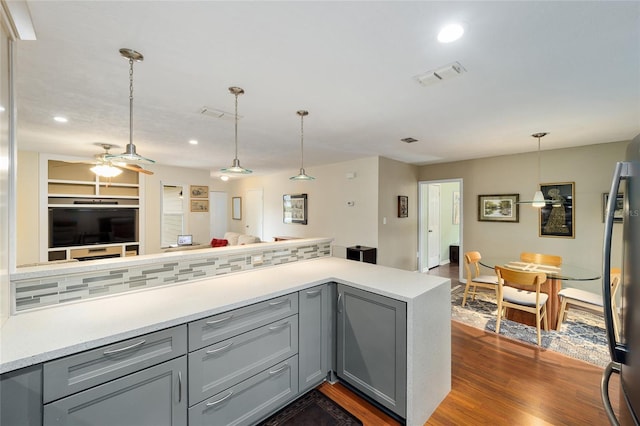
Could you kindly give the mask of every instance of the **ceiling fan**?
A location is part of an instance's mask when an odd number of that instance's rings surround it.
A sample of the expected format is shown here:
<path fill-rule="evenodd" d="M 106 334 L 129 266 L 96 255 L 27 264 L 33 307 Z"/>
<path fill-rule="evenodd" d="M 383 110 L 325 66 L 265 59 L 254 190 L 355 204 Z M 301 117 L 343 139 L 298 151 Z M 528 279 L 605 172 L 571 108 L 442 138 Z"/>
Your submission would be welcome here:
<path fill-rule="evenodd" d="M 137 164 L 132 164 L 112 158 L 109 151 L 114 146 L 109 144 L 97 143 L 99 145 L 106 151 L 100 154 L 95 154 L 95 162 L 91 163 L 95 165 L 91 169 L 91 171 L 103 177 L 113 177 L 119 175 L 122 169 L 130 170 L 135 172 L 149 175 L 153 175 L 153 172 L 144 168 Z"/>

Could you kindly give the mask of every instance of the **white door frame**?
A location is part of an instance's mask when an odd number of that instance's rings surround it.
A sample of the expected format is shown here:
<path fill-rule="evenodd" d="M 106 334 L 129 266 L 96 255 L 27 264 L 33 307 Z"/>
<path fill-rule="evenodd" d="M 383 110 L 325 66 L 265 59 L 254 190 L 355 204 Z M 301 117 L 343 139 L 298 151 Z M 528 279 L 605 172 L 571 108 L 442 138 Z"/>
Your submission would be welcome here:
<path fill-rule="evenodd" d="M 425 208 L 428 208 L 427 201 L 424 196 L 422 188 L 426 185 L 440 183 L 448 183 L 455 182 L 459 183 L 460 197 L 460 211 L 459 244 L 460 242 L 459 250 L 460 256 L 464 251 L 463 246 L 464 224 L 464 209 L 463 202 L 464 198 L 463 194 L 464 188 L 462 178 L 454 178 L 452 179 L 445 179 L 425 181 L 419 181 L 418 184 L 419 189 L 418 192 L 419 197 L 418 210 L 418 246 L 419 250 L 418 257 L 418 269 L 421 273 L 427 264 L 427 254 L 422 252 L 427 243 L 422 231 L 426 225 L 427 227 L 429 223 L 425 220 L 426 214 Z M 459 280 L 463 280 L 464 268 L 460 267 L 459 270 Z M 459 259 L 460 265 L 462 262 L 462 255 Z"/>

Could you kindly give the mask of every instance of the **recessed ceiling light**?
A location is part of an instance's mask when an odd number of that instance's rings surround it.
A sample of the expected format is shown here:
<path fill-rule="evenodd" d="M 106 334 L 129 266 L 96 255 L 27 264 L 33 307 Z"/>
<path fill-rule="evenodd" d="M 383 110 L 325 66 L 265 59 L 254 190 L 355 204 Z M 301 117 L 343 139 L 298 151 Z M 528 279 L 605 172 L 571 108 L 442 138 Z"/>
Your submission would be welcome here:
<path fill-rule="evenodd" d="M 221 180 L 226 182 L 227 181 L 229 180 L 229 176 L 223 175 L 221 176 L 220 177 Z"/>
<path fill-rule="evenodd" d="M 64 117 L 60 116 L 56 116 L 53 118 L 56 122 L 63 123 L 67 123 L 68 121 L 68 119 Z"/>
<path fill-rule="evenodd" d="M 191 140 L 189 140 L 189 144 L 193 145 L 197 145 L 198 143 L 198 141 L 193 139 Z"/>
<path fill-rule="evenodd" d="M 464 28 L 459 24 L 449 24 L 442 28 L 438 34 L 437 38 L 439 42 L 444 43 L 449 43 L 457 40 L 463 36 L 464 32 Z"/>

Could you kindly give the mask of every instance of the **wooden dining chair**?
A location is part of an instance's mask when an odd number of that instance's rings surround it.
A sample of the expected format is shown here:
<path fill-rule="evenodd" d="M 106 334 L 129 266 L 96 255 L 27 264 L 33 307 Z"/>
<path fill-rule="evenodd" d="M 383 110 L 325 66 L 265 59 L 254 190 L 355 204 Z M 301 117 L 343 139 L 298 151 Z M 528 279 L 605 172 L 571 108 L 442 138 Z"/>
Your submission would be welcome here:
<path fill-rule="evenodd" d="M 469 251 L 464 254 L 466 273 L 466 284 L 462 304 L 463 308 L 465 306 L 468 295 L 471 294 L 474 301 L 478 290 L 478 288 L 484 288 L 492 291 L 496 294 L 498 280 L 495 274 L 489 275 L 482 275 L 480 272 L 480 267 L 479 262 L 481 259 L 481 254 L 477 251 Z"/>
<path fill-rule="evenodd" d="M 541 292 L 541 286 L 546 280 L 546 274 L 541 272 L 518 271 L 505 268 L 499 266 L 495 266 L 495 270 L 498 280 L 498 291 L 497 302 L 498 306 L 496 326 L 496 331 L 499 335 L 501 320 L 505 313 L 506 308 L 512 308 L 535 314 L 536 318 L 537 340 L 538 345 L 541 346 L 541 322 L 544 321 L 544 328 L 546 332 L 549 328 L 546 306 L 548 294 Z M 531 288 L 531 290 L 524 290 L 520 288 L 513 287 L 509 284 L 512 284 L 527 288 Z"/>
<path fill-rule="evenodd" d="M 573 306 L 589 310 L 603 315 L 604 309 L 604 303 L 602 295 L 575 288 L 564 288 L 558 294 L 561 301 L 561 305 L 558 317 L 557 329 L 560 329 L 562 322 L 566 319 L 570 306 Z M 612 268 L 610 272 L 611 298 L 610 302 L 612 307 L 613 317 L 614 333 L 617 341 L 620 339 L 620 319 L 617 306 L 616 297 L 617 292 L 620 285 L 621 271 L 619 268 Z"/>
<path fill-rule="evenodd" d="M 520 256 L 520 261 L 526 262 L 546 265 L 555 266 L 560 266 L 562 263 L 562 258 L 561 256 L 545 254 L 537 253 L 526 252 L 522 252 Z"/>

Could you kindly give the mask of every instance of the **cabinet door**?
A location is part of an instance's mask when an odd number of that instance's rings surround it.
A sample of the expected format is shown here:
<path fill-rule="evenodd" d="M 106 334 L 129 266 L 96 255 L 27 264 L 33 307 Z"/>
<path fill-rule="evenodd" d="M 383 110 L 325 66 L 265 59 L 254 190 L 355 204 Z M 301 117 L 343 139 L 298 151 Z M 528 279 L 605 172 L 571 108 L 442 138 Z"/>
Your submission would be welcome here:
<path fill-rule="evenodd" d="M 337 374 L 340 379 L 348 383 L 385 407 L 402 417 L 406 417 L 406 303 L 344 285 L 339 284 L 337 309 L 338 313 L 337 328 Z"/>
<path fill-rule="evenodd" d="M 0 378 L 0 425 L 40 426 L 42 423 L 42 365 L 35 365 L 19 370 L 3 374 Z"/>
<path fill-rule="evenodd" d="M 125 425 L 148 426 L 187 426 L 187 406 L 186 383 L 187 361 L 185 356 L 175 359 L 75 394 L 44 406 L 44 426 L 60 425 L 67 426 L 104 426 Z"/>
<path fill-rule="evenodd" d="M 330 357 L 329 351 L 330 343 L 331 314 L 329 284 L 325 284 L 304 290 L 299 292 L 299 384 L 300 393 L 322 382 L 325 378 L 330 369 L 329 363 Z"/>

